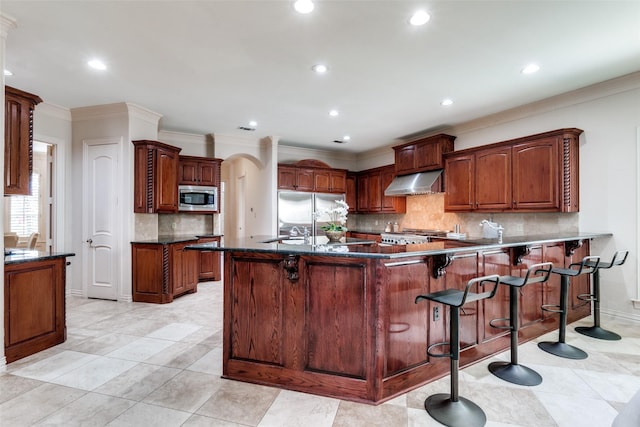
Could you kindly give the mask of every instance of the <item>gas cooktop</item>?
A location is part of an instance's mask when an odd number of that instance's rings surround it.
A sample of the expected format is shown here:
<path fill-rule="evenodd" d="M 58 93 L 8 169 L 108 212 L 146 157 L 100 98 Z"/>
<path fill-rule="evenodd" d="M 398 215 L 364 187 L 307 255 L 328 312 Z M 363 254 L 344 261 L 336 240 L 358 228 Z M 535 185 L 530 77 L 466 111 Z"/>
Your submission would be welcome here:
<path fill-rule="evenodd" d="M 402 244 L 408 244 L 425 243 L 431 241 L 431 237 L 446 237 L 448 231 L 444 230 L 418 229 L 403 229 L 402 232 L 394 233 L 381 233 L 381 243 Z"/>

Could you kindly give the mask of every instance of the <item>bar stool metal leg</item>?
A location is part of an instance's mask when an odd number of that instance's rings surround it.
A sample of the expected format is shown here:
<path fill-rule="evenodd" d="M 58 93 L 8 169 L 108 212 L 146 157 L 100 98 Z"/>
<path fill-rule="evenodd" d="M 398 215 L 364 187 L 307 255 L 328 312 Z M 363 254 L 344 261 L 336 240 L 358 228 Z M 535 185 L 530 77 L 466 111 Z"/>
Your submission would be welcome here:
<path fill-rule="evenodd" d="M 435 419 L 446 426 L 453 427 L 481 427 L 486 425 L 486 416 L 483 410 L 476 404 L 468 399 L 459 396 L 458 389 L 458 384 L 459 380 L 458 375 L 460 349 L 459 338 L 459 307 L 450 306 L 450 362 L 451 368 L 450 372 L 451 378 L 450 384 L 451 390 L 450 394 L 442 393 L 429 396 L 425 401 L 424 405 L 427 412 Z"/>
<path fill-rule="evenodd" d="M 589 355 L 582 350 L 572 345 L 566 344 L 565 339 L 567 320 L 567 314 L 569 287 L 569 276 L 563 274 L 561 277 L 561 301 L 559 310 L 560 314 L 559 339 L 557 342 L 541 342 L 537 344 L 539 348 L 547 352 L 555 355 L 561 357 L 573 359 L 586 359 Z"/>
<path fill-rule="evenodd" d="M 510 348 L 511 362 L 492 362 L 488 368 L 491 373 L 504 380 L 515 384 L 527 386 L 535 386 L 542 383 L 542 376 L 532 369 L 518 363 L 518 351 L 519 307 L 518 288 L 514 286 L 510 286 L 510 334 L 511 344 Z"/>
<path fill-rule="evenodd" d="M 620 340 L 621 336 L 613 332 L 604 329 L 600 327 L 600 288 L 599 269 L 596 269 L 592 275 L 593 279 L 593 295 L 591 299 L 594 305 L 593 308 L 594 325 L 590 327 L 576 327 L 575 329 L 577 332 L 590 337 L 605 340 Z"/>

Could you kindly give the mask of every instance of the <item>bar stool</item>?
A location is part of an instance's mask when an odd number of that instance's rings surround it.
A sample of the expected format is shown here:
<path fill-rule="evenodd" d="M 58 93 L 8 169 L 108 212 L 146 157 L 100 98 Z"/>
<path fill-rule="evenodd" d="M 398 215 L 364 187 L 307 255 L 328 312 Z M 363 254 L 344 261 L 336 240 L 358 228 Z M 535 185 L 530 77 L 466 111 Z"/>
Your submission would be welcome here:
<path fill-rule="evenodd" d="M 552 273 L 561 275 L 560 305 L 545 304 L 541 307 L 544 311 L 560 313 L 559 338 L 558 342 L 542 342 L 538 343 L 538 347 L 543 350 L 556 356 L 573 359 L 584 359 L 588 357 L 587 353 L 580 349 L 572 345 L 566 344 L 565 339 L 567 319 L 569 284 L 569 278 L 578 276 L 582 274 L 590 274 L 597 270 L 599 262 L 599 256 L 588 256 L 583 258 L 581 262 L 569 264 L 569 268 L 553 268 Z M 572 268 L 578 265 L 578 268 Z"/>
<path fill-rule="evenodd" d="M 575 328 L 577 332 L 590 337 L 605 340 L 620 340 L 621 336 L 613 332 L 604 329 L 600 327 L 600 270 L 604 269 L 608 269 L 614 266 L 623 265 L 627 258 L 629 251 L 617 251 L 610 262 L 601 262 L 594 265 L 598 267 L 592 272 L 593 281 L 591 294 L 581 294 L 576 297 L 584 301 L 593 301 L 593 311 L 594 325 L 590 327 L 579 326 Z M 593 263 L 588 263 L 587 266 L 594 267 Z"/>
<path fill-rule="evenodd" d="M 508 382 L 520 385 L 529 386 L 534 386 L 542 383 L 542 377 L 535 371 L 518 363 L 518 341 L 519 319 L 519 295 L 518 291 L 526 285 L 533 283 L 542 283 L 547 281 L 553 268 L 553 264 L 549 262 L 532 265 L 527 271 L 524 277 L 506 276 L 500 276 L 500 284 L 509 286 L 509 309 L 510 317 L 494 319 L 488 323 L 493 327 L 504 329 L 510 329 L 510 337 L 511 343 L 510 350 L 511 358 L 510 362 L 492 362 L 488 368 L 492 374 Z M 509 326 L 496 325 L 495 323 L 501 321 L 509 320 Z"/>
<path fill-rule="evenodd" d="M 486 416 L 484 412 L 478 405 L 467 399 L 459 396 L 458 391 L 459 357 L 460 353 L 459 330 L 460 308 L 466 303 L 494 297 L 501 279 L 498 275 L 492 275 L 471 279 L 466 285 L 464 290 L 449 289 L 415 297 L 415 302 L 425 299 L 444 304 L 449 306 L 450 322 L 449 341 L 431 345 L 427 349 L 427 354 L 432 357 L 450 357 L 450 394 L 442 393 L 429 396 L 425 401 L 424 405 L 427 412 L 436 420 L 449 427 L 483 427 L 486 423 Z M 470 292 L 470 288 L 476 284 L 483 287 L 486 282 L 495 283 L 492 290 L 480 293 Z M 449 345 L 449 354 L 437 354 L 431 353 L 432 347 Z"/>

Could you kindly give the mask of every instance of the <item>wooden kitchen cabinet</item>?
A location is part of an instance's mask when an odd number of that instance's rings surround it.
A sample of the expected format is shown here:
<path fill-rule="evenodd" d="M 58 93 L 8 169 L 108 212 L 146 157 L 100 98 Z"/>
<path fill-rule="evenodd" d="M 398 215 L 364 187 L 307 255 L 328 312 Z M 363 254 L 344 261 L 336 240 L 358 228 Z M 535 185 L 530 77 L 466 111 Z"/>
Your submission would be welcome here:
<path fill-rule="evenodd" d="M 553 131 L 452 153 L 445 155 L 445 211 L 526 212 L 577 212 L 579 208 L 578 157 L 578 139 L 582 131 L 572 128 Z"/>
<path fill-rule="evenodd" d="M 4 345 L 7 364 L 17 360 L 56 345 L 63 343 L 66 339 L 65 283 L 66 257 L 57 258 L 12 264 L 6 263 L 4 273 L 4 298 L 5 334 Z"/>
<path fill-rule="evenodd" d="M 133 141 L 134 147 L 134 213 L 174 213 L 178 211 L 178 166 L 180 149 L 157 141 L 145 140 Z"/>
<path fill-rule="evenodd" d="M 216 251 L 196 251 L 199 255 L 199 269 L 198 280 L 199 282 L 206 281 L 217 281 L 222 279 L 221 271 L 221 266 L 222 252 Z M 216 242 L 220 245 L 221 237 L 206 237 L 204 238 L 199 238 L 197 243 L 207 243 Z"/>
<path fill-rule="evenodd" d="M 349 213 L 353 213 L 357 212 L 357 179 L 356 174 L 352 173 L 347 173 L 346 177 L 346 181 L 345 200 L 349 207 Z"/>
<path fill-rule="evenodd" d="M 357 212 L 362 213 L 406 213 L 406 196 L 399 196 L 389 197 L 384 195 L 384 191 L 395 177 L 395 170 L 394 165 L 380 167 L 358 172 L 357 177 Z"/>
<path fill-rule="evenodd" d="M 395 175 L 404 175 L 419 172 L 441 169 L 444 167 L 443 158 L 443 154 L 453 151 L 455 136 L 443 134 L 439 134 L 430 137 L 393 147 L 395 154 Z"/>
<path fill-rule="evenodd" d="M 5 123 L 4 191 L 4 195 L 31 195 L 31 177 L 33 165 L 33 113 L 36 105 L 43 101 L 40 97 L 5 85 Z"/>
<path fill-rule="evenodd" d="M 288 166 L 278 165 L 278 189 L 283 189 L 299 191 L 307 191 L 311 192 L 314 191 L 314 170 L 310 168 L 304 168 L 292 166 Z"/>
<path fill-rule="evenodd" d="M 179 156 L 178 177 L 178 184 L 182 185 L 219 186 L 220 182 L 220 169 L 221 159 L 208 158 L 191 156 Z"/>
<path fill-rule="evenodd" d="M 314 192 L 337 193 L 346 193 L 346 170 L 334 169 L 316 169 L 314 172 Z"/>
<path fill-rule="evenodd" d="M 199 256 L 198 251 L 185 250 L 185 246 L 197 243 L 196 239 L 190 241 L 164 244 L 146 243 L 132 243 L 132 267 L 133 301 L 138 302 L 158 303 L 162 304 L 172 302 L 174 298 L 187 293 L 197 292 Z"/>

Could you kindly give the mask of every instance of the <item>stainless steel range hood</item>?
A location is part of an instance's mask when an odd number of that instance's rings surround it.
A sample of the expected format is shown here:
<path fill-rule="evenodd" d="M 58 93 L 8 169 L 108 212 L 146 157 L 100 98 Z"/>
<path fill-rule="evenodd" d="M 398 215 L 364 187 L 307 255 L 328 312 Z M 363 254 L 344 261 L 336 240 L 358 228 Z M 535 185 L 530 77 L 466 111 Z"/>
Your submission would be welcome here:
<path fill-rule="evenodd" d="M 397 196 L 408 195 L 425 194 L 439 192 L 441 191 L 438 189 L 432 189 L 433 185 L 442 173 L 442 170 L 437 170 L 433 171 L 423 172 L 395 177 L 389 186 L 385 189 L 384 194 L 386 196 Z"/>

